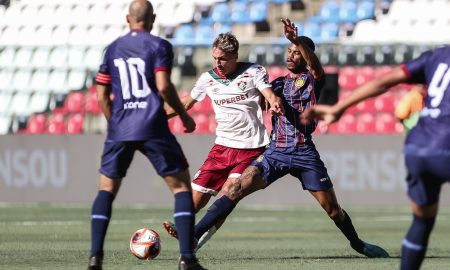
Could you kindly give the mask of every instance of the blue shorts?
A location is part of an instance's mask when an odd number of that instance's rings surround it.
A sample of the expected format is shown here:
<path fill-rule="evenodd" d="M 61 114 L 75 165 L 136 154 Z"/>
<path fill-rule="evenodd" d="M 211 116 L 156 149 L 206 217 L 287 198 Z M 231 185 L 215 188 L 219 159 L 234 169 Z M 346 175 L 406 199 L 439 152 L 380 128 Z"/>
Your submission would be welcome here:
<path fill-rule="evenodd" d="M 269 185 L 285 175 L 290 174 L 299 179 L 302 184 L 303 189 L 314 191 L 325 191 L 333 187 L 333 185 L 328 175 L 327 170 L 318 153 L 313 143 L 302 146 L 290 147 L 276 147 L 272 144 L 267 148 L 263 154 L 253 161 L 252 165 L 258 167 L 265 182 Z"/>
<path fill-rule="evenodd" d="M 110 178 L 115 179 L 124 178 L 132 161 L 135 151 L 139 151 L 148 158 L 159 175 L 163 177 L 181 172 L 188 168 L 188 164 L 180 146 L 175 137 L 171 134 L 166 136 L 145 141 L 106 141 L 101 159 L 101 168 L 99 169 L 100 173 Z"/>
<path fill-rule="evenodd" d="M 431 205 L 438 202 L 442 184 L 446 182 L 450 181 L 450 155 L 429 155 L 405 154 L 405 155 L 406 166 L 408 170 L 407 180 L 408 190 L 408 195 L 412 201 L 421 206 Z"/>

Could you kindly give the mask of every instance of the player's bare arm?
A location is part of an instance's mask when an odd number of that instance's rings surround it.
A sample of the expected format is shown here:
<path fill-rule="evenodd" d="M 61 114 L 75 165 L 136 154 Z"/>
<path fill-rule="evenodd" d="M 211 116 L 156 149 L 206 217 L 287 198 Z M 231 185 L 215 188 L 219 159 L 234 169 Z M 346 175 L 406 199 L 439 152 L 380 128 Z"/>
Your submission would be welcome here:
<path fill-rule="evenodd" d="M 194 105 L 197 101 L 198 100 L 193 99 L 190 95 L 186 95 L 188 96 L 185 96 L 180 99 L 186 111 L 190 110 Z M 166 109 L 166 113 L 169 119 L 173 117 L 178 115 L 178 113 L 171 107 L 170 107 Z"/>
<path fill-rule="evenodd" d="M 306 44 L 298 36 L 298 27 L 292 22 L 287 18 L 282 20 L 284 27 L 284 31 L 285 37 L 298 47 L 305 61 L 310 72 L 313 76 L 315 80 L 319 80 L 323 78 L 324 72 L 323 68 L 318 58 L 312 49 Z"/>
<path fill-rule="evenodd" d="M 369 82 L 354 90 L 348 98 L 337 104 L 332 106 L 324 105 L 320 105 L 307 109 L 302 115 L 302 123 L 308 123 L 313 119 L 323 120 L 326 125 L 329 125 L 339 120 L 345 110 L 363 100 L 380 95 L 388 91 L 390 87 L 408 80 L 408 76 L 405 72 L 402 67 L 397 67 L 387 75 L 380 77 Z"/>
<path fill-rule="evenodd" d="M 184 106 L 180 100 L 174 86 L 170 80 L 170 74 L 165 71 L 158 71 L 155 77 L 156 81 L 156 85 L 162 97 L 168 104 L 180 117 L 182 121 L 185 128 L 185 132 L 191 133 L 195 130 L 196 125 L 194 121 L 187 112 Z"/>
<path fill-rule="evenodd" d="M 98 103 L 106 119 L 108 120 L 110 119 L 112 114 L 111 107 L 111 101 L 110 97 L 111 93 L 111 87 L 105 85 L 99 84 L 98 83 L 96 89 L 97 93 Z"/>
<path fill-rule="evenodd" d="M 280 115 L 280 114 L 284 114 L 284 107 L 283 107 L 281 98 L 275 95 L 275 94 L 271 88 L 266 88 L 261 91 L 266 101 L 269 103 L 270 107 L 270 111 L 273 113 Z"/>

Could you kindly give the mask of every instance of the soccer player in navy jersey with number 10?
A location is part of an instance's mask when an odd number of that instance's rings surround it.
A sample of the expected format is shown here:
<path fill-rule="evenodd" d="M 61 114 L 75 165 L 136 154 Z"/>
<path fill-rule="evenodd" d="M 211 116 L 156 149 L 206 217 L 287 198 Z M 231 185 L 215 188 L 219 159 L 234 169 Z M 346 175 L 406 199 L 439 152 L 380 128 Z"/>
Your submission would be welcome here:
<path fill-rule="evenodd" d="M 180 240 L 179 244 L 180 252 L 179 269 L 203 269 L 193 254 L 193 233 L 195 218 L 188 164 L 180 146 L 169 130 L 164 105 L 164 100 L 179 114 L 187 132 L 192 132 L 195 128 L 195 123 L 185 110 L 170 79 L 173 57 L 173 50 L 169 42 L 150 34 L 155 17 L 151 3 L 145 0 L 136 0 L 130 3 L 127 19 L 131 32 L 113 41 L 106 49 L 103 62 L 96 78 L 99 103 L 104 114 L 108 121 L 108 130 L 101 161 L 99 190 L 92 207 L 91 226 L 91 252 L 88 269 L 102 269 L 103 245 L 112 211 L 112 204 L 133 158 L 135 151 L 139 151 L 149 159 L 159 175 L 163 177 L 175 197 L 174 219 L 179 232 Z M 110 99 L 111 93 L 114 98 Z"/>
<path fill-rule="evenodd" d="M 302 121 L 306 123 L 315 118 L 322 119 L 328 125 L 339 120 L 346 109 L 362 100 L 385 93 L 391 87 L 401 83 L 427 84 L 427 94 L 425 100 L 425 106 L 421 113 L 417 125 L 411 130 L 406 139 L 404 150 L 406 165 L 408 172 L 406 180 L 413 213 L 412 223 L 403 241 L 400 270 L 412 270 L 419 269 L 425 256 L 429 238 L 434 225 L 438 209 L 439 196 L 442 184 L 450 181 L 450 49 L 450 45 L 427 51 L 417 58 L 396 68 L 389 73 L 373 80 L 355 90 L 347 99 L 333 106 L 318 105 L 304 113 Z"/>

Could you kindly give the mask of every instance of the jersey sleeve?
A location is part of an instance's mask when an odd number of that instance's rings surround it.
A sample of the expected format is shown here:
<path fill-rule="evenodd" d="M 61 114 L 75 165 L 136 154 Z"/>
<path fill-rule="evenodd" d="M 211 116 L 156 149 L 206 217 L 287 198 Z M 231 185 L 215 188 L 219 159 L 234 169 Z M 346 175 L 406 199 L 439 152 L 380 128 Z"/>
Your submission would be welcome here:
<path fill-rule="evenodd" d="M 254 81 L 256 88 L 260 91 L 267 88 L 271 88 L 272 86 L 269 81 L 269 77 L 267 71 L 264 67 L 259 65 L 255 65 L 254 68 L 255 71 L 254 76 Z"/>
<path fill-rule="evenodd" d="M 102 64 L 101 64 L 98 72 L 96 76 L 96 82 L 97 84 L 106 85 L 110 85 L 111 81 L 109 68 L 108 64 L 109 54 L 109 46 L 105 51 Z"/>
<path fill-rule="evenodd" d="M 206 93 L 206 88 L 208 84 L 208 76 L 210 76 L 206 73 L 203 73 L 199 78 L 192 89 L 190 94 L 192 98 L 198 101 L 202 101 L 206 96 L 207 92 Z"/>
<path fill-rule="evenodd" d="M 432 52 L 430 51 L 426 51 L 421 55 L 417 58 L 412 60 L 406 64 L 402 65 L 403 70 L 405 71 L 408 76 L 409 80 L 407 80 L 411 83 L 415 83 L 424 84 L 426 83 L 425 76 L 425 72 L 427 61 L 430 56 Z"/>
<path fill-rule="evenodd" d="M 172 45 L 167 41 L 166 40 L 162 40 L 159 45 L 155 53 L 154 69 L 154 73 L 156 73 L 159 71 L 164 71 L 171 72 L 173 64 L 173 59 L 174 57 Z"/>

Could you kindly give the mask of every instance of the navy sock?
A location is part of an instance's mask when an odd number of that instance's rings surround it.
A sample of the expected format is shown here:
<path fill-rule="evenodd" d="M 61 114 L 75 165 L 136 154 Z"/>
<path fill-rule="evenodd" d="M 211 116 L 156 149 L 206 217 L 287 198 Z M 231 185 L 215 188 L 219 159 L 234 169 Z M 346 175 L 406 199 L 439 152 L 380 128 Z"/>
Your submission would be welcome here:
<path fill-rule="evenodd" d="M 344 216 L 344 217 L 343 221 L 339 222 L 335 221 L 335 225 L 339 228 L 344 235 L 350 242 L 350 244 L 353 248 L 359 252 L 362 252 L 364 244 L 359 238 L 357 233 L 355 229 L 349 216 L 345 210 L 343 210 Z"/>
<path fill-rule="evenodd" d="M 111 193 L 106 191 L 99 191 L 95 200 L 92 207 L 91 216 L 91 256 L 98 256 L 103 257 L 103 249 L 104 241 L 107 231 L 112 212 L 112 204 L 115 196 Z"/>
<path fill-rule="evenodd" d="M 401 262 L 401 270 L 410 270 L 419 269 L 423 260 L 425 256 L 426 251 L 430 234 L 433 228 L 435 221 L 435 217 L 427 218 L 420 217 L 413 215 L 413 221 L 406 236 L 403 241 L 402 249 Z"/>
<path fill-rule="evenodd" d="M 195 218 L 194 207 L 192 199 L 192 192 L 180 192 L 175 194 L 174 222 L 177 230 L 179 241 L 180 254 L 186 258 L 191 259 L 194 257 L 193 252 L 194 230 Z"/>
<path fill-rule="evenodd" d="M 198 223 L 195 227 L 195 237 L 198 239 L 207 231 L 219 221 L 226 218 L 232 211 L 236 205 L 233 201 L 231 201 L 227 196 L 223 196 L 214 202 L 208 209 L 206 213 L 203 217 Z"/>

